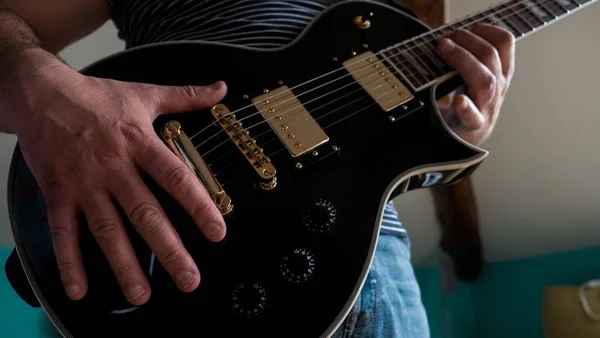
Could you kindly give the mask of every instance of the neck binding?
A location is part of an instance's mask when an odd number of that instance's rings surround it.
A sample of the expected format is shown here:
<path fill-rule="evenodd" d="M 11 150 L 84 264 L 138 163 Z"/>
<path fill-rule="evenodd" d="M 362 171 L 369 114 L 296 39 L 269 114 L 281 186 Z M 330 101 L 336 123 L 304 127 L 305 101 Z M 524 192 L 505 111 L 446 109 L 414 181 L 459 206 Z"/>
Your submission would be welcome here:
<path fill-rule="evenodd" d="M 454 30 L 461 28 L 469 30 L 477 23 L 486 23 L 503 27 L 509 31 L 519 40 L 529 35 L 538 29 L 561 19 L 585 6 L 598 0 L 508 0 L 486 9 L 452 22 L 381 51 L 382 55 L 404 78 L 405 82 L 411 86 L 414 91 L 419 91 L 427 88 L 441 79 L 454 72 L 453 68 L 446 64 L 439 56 L 437 52 L 437 43 L 441 38 Z"/>

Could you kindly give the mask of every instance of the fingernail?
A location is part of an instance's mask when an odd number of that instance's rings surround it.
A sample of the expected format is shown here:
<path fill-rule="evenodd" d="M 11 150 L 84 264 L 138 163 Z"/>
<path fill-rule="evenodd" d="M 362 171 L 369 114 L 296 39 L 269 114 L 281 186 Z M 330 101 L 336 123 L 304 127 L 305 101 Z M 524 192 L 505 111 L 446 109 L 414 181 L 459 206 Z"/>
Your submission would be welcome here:
<path fill-rule="evenodd" d="M 449 38 L 445 38 L 440 41 L 441 48 L 441 52 L 448 52 L 453 49 L 455 45 L 453 41 L 452 42 Z"/>
<path fill-rule="evenodd" d="M 126 293 L 126 297 L 129 299 L 127 300 L 134 300 L 138 298 L 145 293 L 145 289 L 141 285 L 137 285 L 129 289 L 130 290 Z"/>
<path fill-rule="evenodd" d="M 81 289 L 78 285 L 71 284 L 73 285 L 68 285 L 65 289 L 65 291 L 68 297 L 70 298 L 75 296 L 80 293 Z"/>
<path fill-rule="evenodd" d="M 458 108 L 461 110 L 464 110 L 468 108 L 468 103 L 466 99 L 463 99 L 459 104 Z"/>
<path fill-rule="evenodd" d="M 208 239 L 215 241 L 217 241 L 221 240 L 224 235 L 225 230 L 225 226 L 219 223 L 215 222 L 207 224 L 207 235 Z"/>
<path fill-rule="evenodd" d="M 181 272 L 176 276 L 176 280 L 178 285 L 181 289 L 185 289 L 189 287 L 194 281 L 196 276 L 194 273 L 187 271 L 183 271 L 185 272 Z"/>
<path fill-rule="evenodd" d="M 211 90 L 219 90 L 221 88 L 222 84 L 220 81 L 219 82 L 213 83 L 210 87 Z"/>

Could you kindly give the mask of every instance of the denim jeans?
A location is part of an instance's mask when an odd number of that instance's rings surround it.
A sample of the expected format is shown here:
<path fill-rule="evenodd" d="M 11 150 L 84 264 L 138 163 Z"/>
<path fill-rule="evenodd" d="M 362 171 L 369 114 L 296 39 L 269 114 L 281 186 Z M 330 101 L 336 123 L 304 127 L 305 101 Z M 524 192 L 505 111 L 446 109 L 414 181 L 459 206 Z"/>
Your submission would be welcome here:
<path fill-rule="evenodd" d="M 332 337 L 337 338 L 355 338 L 372 337 L 383 338 L 387 337 L 402 338 L 428 338 L 430 334 L 426 313 L 421 300 L 421 294 L 410 259 L 410 243 L 407 235 L 381 235 L 379 239 L 372 265 L 362 289 L 350 313 Z"/>

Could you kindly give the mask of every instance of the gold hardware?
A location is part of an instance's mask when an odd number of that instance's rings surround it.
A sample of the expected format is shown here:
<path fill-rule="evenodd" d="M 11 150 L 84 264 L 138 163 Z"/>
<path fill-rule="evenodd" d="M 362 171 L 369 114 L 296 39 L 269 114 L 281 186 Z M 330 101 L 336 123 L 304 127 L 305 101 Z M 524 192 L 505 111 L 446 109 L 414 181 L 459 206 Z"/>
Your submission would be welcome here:
<path fill-rule="evenodd" d="M 283 80 L 279 80 L 278 83 L 279 85 L 283 85 L 284 84 Z"/>
<path fill-rule="evenodd" d="M 398 85 L 395 84 L 393 85 L 392 86 L 393 89 L 398 89 Z"/>
<path fill-rule="evenodd" d="M 414 98 L 413 94 L 402 83 L 393 73 L 389 71 L 386 67 L 373 52 L 368 51 L 359 55 L 344 62 L 343 64 L 346 69 L 354 78 L 369 94 L 378 104 L 384 111 L 389 111 L 400 105 Z M 373 74 L 366 66 L 369 58 L 373 58 L 374 67 L 384 69 L 377 74 Z M 394 88 L 399 93 L 403 95 L 389 95 L 390 88 Z M 384 77 L 378 76 L 386 74 L 393 81 L 386 81 Z"/>
<path fill-rule="evenodd" d="M 354 51 L 352 51 L 351 54 L 352 56 L 356 56 L 358 54 Z"/>
<path fill-rule="evenodd" d="M 292 157 L 298 157 L 329 141 L 328 137 L 323 130 L 290 89 L 286 85 L 272 90 L 267 94 L 260 95 L 252 99 L 258 110 L 288 150 Z M 274 118 L 268 110 L 272 108 L 276 108 L 280 115 Z M 265 106 L 256 104 L 268 100 L 273 101 Z M 293 133 L 294 137 L 290 136 Z M 299 144 L 302 146 L 295 146 Z"/>
<path fill-rule="evenodd" d="M 243 96 L 244 99 L 249 99 L 249 95 L 245 94 Z"/>
<path fill-rule="evenodd" d="M 364 17 L 362 16 L 358 16 L 354 18 L 354 24 L 360 29 L 367 29 L 371 27 L 371 23 L 370 20 L 364 20 Z"/>
<path fill-rule="evenodd" d="M 289 138 L 293 139 L 297 136 L 293 133 L 290 133 L 288 136 Z"/>
<path fill-rule="evenodd" d="M 318 154 L 318 151 L 314 150 L 312 153 L 313 156 L 318 156 L 319 152 Z"/>
<path fill-rule="evenodd" d="M 389 77 L 385 79 L 387 83 L 388 82 L 392 82 L 392 78 L 391 80 Z"/>
<path fill-rule="evenodd" d="M 368 59 L 369 62 L 373 62 L 375 60 L 371 57 L 369 58 Z"/>
<path fill-rule="evenodd" d="M 391 116 L 389 116 L 389 120 L 392 122 L 394 122 L 396 120 L 395 117 Z"/>
<path fill-rule="evenodd" d="M 338 58 L 336 57 L 331 58 L 333 59 L 333 61 L 337 62 L 338 60 Z"/>
<path fill-rule="evenodd" d="M 269 111 L 269 113 L 274 113 L 276 111 L 275 108 L 270 108 Z"/>
<path fill-rule="evenodd" d="M 369 46 L 369 45 L 365 43 L 366 44 L 361 45 L 364 47 L 362 48 L 368 48 Z"/>
<path fill-rule="evenodd" d="M 252 166 L 267 186 L 273 185 L 277 184 L 272 182 L 276 180 L 276 169 L 260 147 L 257 146 L 257 142 L 249 136 L 249 131 L 240 127 L 242 126 L 233 115 L 231 115 L 229 110 L 224 104 L 217 104 L 211 108 L 212 115 L 220 124 L 223 129 L 228 135 L 230 139 L 236 146 Z M 265 186 L 261 182 L 261 188 Z"/>
<path fill-rule="evenodd" d="M 300 142 L 298 142 L 293 145 L 297 148 L 301 148 L 302 147 L 302 143 Z"/>
<path fill-rule="evenodd" d="M 185 133 L 181 128 L 181 124 L 176 121 L 170 121 L 162 128 L 162 135 L 168 145 L 175 154 L 186 164 L 190 167 L 206 188 L 212 199 L 222 215 L 227 215 L 232 211 L 233 207 L 231 199 L 226 193 L 208 166 Z"/>
<path fill-rule="evenodd" d="M 268 93 L 269 91 L 269 89 L 265 89 L 267 88 L 263 89 L 263 93 Z"/>
<path fill-rule="evenodd" d="M 262 181 L 261 180 L 260 185 L 263 190 L 271 190 L 275 188 L 277 184 L 277 179 L 274 175 L 273 179 L 270 180 L 265 182 L 266 181 Z"/>
<path fill-rule="evenodd" d="M 265 105 L 270 103 L 270 101 L 269 100 L 265 100 L 261 102 L 263 103 L 261 104 Z"/>
<path fill-rule="evenodd" d="M 297 168 L 295 169 L 302 169 L 303 165 L 300 163 L 296 163 L 295 167 Z"/>
<path fill-rule="evenodd" d="M 422 106 L 424 105 L 424 102 L 423 101 L 419 101 L 419 105 Z"/>
<path fill-rule="evenodd" d="M 339 147 L 335 145 L 333 146 L 332 147 L 333 152 L 334 151 L 338 151 L 339 149 Z"/>
<path fill-rule="evenodd" d="M 408 106 L 404 105 L 402 106 L 403 110 L 408 110 Z"/>

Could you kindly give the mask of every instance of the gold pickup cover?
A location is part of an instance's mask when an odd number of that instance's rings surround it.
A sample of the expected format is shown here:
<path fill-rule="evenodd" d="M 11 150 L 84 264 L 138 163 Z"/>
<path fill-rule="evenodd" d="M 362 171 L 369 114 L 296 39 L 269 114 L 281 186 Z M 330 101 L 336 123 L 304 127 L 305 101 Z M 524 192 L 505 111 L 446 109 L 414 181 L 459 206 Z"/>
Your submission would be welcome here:
<path fill-rule="evenodd" d="M 252 101 L 266 120 L 293 157 L 298 157 L 310 151 L 329 140 L 328 136 L 287 86 L 283 86 L 264 94 L 256 97 Z"/>
<path fill-rule="evenodd" d="M 344 62 L 343 64 L 346 69 L 363 88 L 378 104 L 384 111 L 389 111 L 398 106 L 414 98 L 414 96 L 402 83 L 377 57 L 374 53 L 367 51 Z"/>

